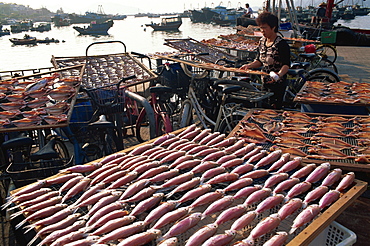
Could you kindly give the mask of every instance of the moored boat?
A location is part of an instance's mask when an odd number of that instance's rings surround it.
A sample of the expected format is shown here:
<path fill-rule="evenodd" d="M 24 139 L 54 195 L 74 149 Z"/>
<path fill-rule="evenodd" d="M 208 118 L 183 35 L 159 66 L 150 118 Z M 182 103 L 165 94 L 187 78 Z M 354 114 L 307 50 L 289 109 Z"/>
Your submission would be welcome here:
<path fill-rule="evenodd" d="M 181 17 L 177 17 L 172 17 L 162 18 L 162 19 L 161 23 L 156 23 L 146 24 L 146 26 L 148 26 L 152 27 L 155 31 L 158 30 L 176 30 L 181 26 L 182 22 L 182 21 Z"/>
<path fill-rule="evenodd" d="M 31 31 L 36 31 L 41 32 L 50 31 L 51 29 L 51 23 L 39 23 L 35 25 L 30 28 Z"/>
<path fill-rule="evenodd" d="M 81 34 L 84 35 L 108 35 L 108 31 L 113 25 L 113 20 L 109 20 L 101 23 L 91 22 L 89 26 L 88 27 L 84 27 L 74 26 L 72 27 Z"/>
<path fill-rule="evenodd" d="M 37 39 L 34 37 L 30 37 L 30 36 L 26 34 L 23 39 L 15 38 L 10 38 L 9 40 L 15 45 L 30 45 L 35 44 L 37 43 Z"/>

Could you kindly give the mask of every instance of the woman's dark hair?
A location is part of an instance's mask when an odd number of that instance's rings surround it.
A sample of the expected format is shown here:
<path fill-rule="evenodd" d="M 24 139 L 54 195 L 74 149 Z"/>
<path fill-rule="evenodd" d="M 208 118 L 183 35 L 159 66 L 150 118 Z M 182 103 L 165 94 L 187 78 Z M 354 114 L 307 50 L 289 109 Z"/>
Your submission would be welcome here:
<path fill-rule="evenodd" d="M 278 32 L 278 17 L 271 13 L 265 11 L 258 16 L 256 20 L 257 25 L 266 24 L 270 26 L 270 27 L 275 29 L 273 30 L 276 32 Z"/>

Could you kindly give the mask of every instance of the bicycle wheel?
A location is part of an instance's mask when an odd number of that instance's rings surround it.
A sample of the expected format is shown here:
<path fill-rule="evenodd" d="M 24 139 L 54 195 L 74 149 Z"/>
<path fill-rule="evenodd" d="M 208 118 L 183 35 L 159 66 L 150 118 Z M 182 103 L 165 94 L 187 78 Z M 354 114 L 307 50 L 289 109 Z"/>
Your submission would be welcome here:
<path fill-rule="evenodd" d="M 150 131 L 147 117 L 146 110 L 143 108 L 140 113 L 137 119 L 135 128 L 136 132 L 136 138 L 137 138 L 139 142 L 144 142 L 149 140 L 150 138 Z"/>
<path fill-rule="evenodd" d="M 308 72 L 306 76 L 306 80 L 309 81 L 319 81 L 333 83 L 341 81 L 339 75 L 332 71 L 327 69 L 319 68 L 318 69 L 314 69 Z"/>
<path fill-rule="evenodd" d="M 316 47 L 316 53 L 322 57 L 332 62 L 332 63 L 336 63 L 335 62 L 337 58 L 337 51 L 334 46 L 333 46 L 329 44 L 321 44 Z"/>
<path fill-rule="evenodd" d="M 180 115 L 181 115 L 180 122 L 180 128 L 183 128 L 189 126 L 192 122 L 192 105 L 190 100 L 188 99 L 186 99 L 182 104 Z"/>
<path fill-rule="evenodd" d="M 215 130 L 228 136 L 235 127 L 236 127 L 240 120 L 244 119 L 244 115 L 234 114 L 235 115 L 230 115 L 221 121 L 220 125 L 218 129 L 219 130 L 215 129 Z"/>
<path fill-rule="evenodd" d="M 331 70 L 335 72 L 336 73 L 338 73 L 338 70 L 335 64 L 326 58 L 322 57 L 319 56 L 317 61 L 315 62 L 317 63 L 316 67 L 318 68 L 322 68 Z"/>
<path fill-rule="evenodd" d="M 104 151 L 103 156 L 106 156 L 117 152 L 120 150 L 119 145 L 120 145 L 118 139 L 116 132 L 112 129 L 108 129 L 104 137 L 105 143 L 103 150 Z"/>

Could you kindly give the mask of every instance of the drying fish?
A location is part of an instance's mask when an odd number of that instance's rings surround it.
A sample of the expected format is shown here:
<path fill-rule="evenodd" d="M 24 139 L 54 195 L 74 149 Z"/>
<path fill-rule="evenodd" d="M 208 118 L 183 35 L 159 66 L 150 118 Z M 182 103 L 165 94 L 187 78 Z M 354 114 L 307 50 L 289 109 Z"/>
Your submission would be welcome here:
<path fill-rule="evenodd" d="M 247 198 L 248 197 L 253 193 L 258 190 L 262 189 L 263 187 L 260 185 L 253 185 L 255 186 L 251 186 L 245 187 L 239 190 L 234 196 L 235 199 Z"/>
<path fill-rule="evenodd" d="M 105 206 L 100 207 L 95 213 L 87 216 L 85 217 L 88 217 L 88 226 L 94 225 L 98 220 L 102 220 L 105 216 L 111 216 L 111 212 L 116 211 L 124 211 L 121 209 L 123 209 L 127 206 L 118 201 L 113 201 L 112 203 L 108 204 Z M 128 214 L 127 210 L 125 213 Z"/>
<path fill-rule="evenodd" d="M 187 151 L 187 155 L 196 155 L 201 152 L 204 151 L 211 149 L 215 149 L 215 148 L 204 145 L 192 145 L 196 147 L 194 147 Z M 201 156 L 202 156 L 202 152 L 201 154 L 198 155 Z"/>
<path fill-rule="evenodd" d="M 276 132 L 272 134 L 276 137 L 285 138 L 299 139 L 302 140 L 306 140 L 307 138 L 296 132 L 290 131 L 287 131 L 283 132 Z"/>
<path fill-rule="evenodd" d="M 0 119 L 9 119 L 21 114 L 23 113 L 19 110 L 11 110 L 9 111 L 4 111 L 0 112 Z"/>
<path fill-rule="evenodd" d="M 323 163 L 319 166 L 312 172 L 310 174 L 306 179 L 305 181 L 312 183 L 314 183 L 324 178 L 328 173 L 330 169 L 330 163 L 326 163 L 328 162 L 324 163 Z"/>
<path fill-rule="evenodd" d="M 315 136 L 332 137 L 337 137 L 337 138 L 341 137 L 345 137 L 348 136 L 341 131 L 336 128 L 332 127 L 327 127 L 325 128 L 319 129 L 318 133 L 315 133 Z"/>
<path fill-rule="evenodd" d="M 243 147 L 245 143 L 244 140 L 240 140 L 236 141 L 237 140 L 236 137 L 229 137 L 220 142 L 216 144 L 211 146 L 212 147 L 223 148 L 221 147 L 226 148 L 223 150 L 227 153 L 232 153 L 238 150 Z"/>
<path fill-rule="evenodd" d="M 229 208 L 223 211 L 216 219 L 214 223 L 219 226 L 225 223 L 241 216 L 247 211 L 247 207 L 244 205 L 240 205 L 239 203 L 239 205 Z"/>
<path fill-rule="evenodd" d="M 333 170 L 325 177 L 326 178 L 322 181 L 321 185 L 324 186 L 330 187 L 331 186 L 340 179 L 342 174 L 342 170 L 338 168 L 337 168 Z"/>
<path fill-rule="evenodd" d="M 289 201 L 292 198 L 304 193 L 309 190 L 312 186 L 310 182 L 305 181 L 300 183 L 299 183 L 295 185 L 290 189 L 285 198 L 285 201 Z"/>
<path fill-rule="evenodd" d="M 316 167 L 316 164 L 309 164 L 307 165 L 306 165 L 295 172 L 289 177 L 292 178 L 300 178 L 298 179 L 305 177 L 311 173 Z"/>
<path fill-rule="evenodd" d="M 240 165 L 234 168 L 231 172 L 232 173 L 236 173 L 241 176 L 241 175 L 249 172 L 253 170 L 254 166 L 253 164 L 246 163 L 241 165 Z"/>
<path fill-rule="evenodd" d="M 300 182 L 301 181 L 297 178 L 290 178 L 292 179 L 288 179 L 284 181 L 283 181 L 277 185 L 273 191 L 273 194 L 275 194 L 283 192 L 289 189 Z"/>
<path fill-rule="evenodd" d="M 288 233 L 284 231 L 279 231 L 281 232 L 275 232 L 277 233 L 262 245 L 264 246 L 282 246 L 287 241 L 288 237 Z"/>
<path fill-rule="evenodd" d="M 182 218 L 189 214 L 190 209 L 186 207 L 183 207 L 176 210 L 166 213 L 161 217 L 159 219 L 152 227 L 154 229 L 159 229 Z"/>
<path fill-rule="evenodd" d="M 181 135 L 177 136 L 180 137 L 182 139 L 192 140 L 194 138 L 199 134 L 201 133 L 201 129 L 197 127 L 195 129 L 184 134 L 180 136 Z"/>
<path fill-rule="evenodd" d="M 284 111 L 282 114 L 283 116 L 291 118 L 300 118 L 305 119 L 310 121 L 312 120 L 311 116 L 309 116 L 306 114 L 301 112 L 289 111 Z"/>
<path fill-rule="evenodd" d="M 143 153 L 147 150 L 153 148 L 153 145 L 155 144 L 149 143 L 147 144 L 142 145 L 138 147 L 137 147 L 130 152 L 129 154 L 133 156 L 141 155 Z"/>
<path fill-rule="evenodd" d="M 226 230 L 224 234 L 219 234 L 212 237 L 206 240 L 202 245 L 203 246 L 225 246 L 230 244 L 235 237 L 236 236 L 236 232 L 232 230 Z"/>
<path fill-rule="evenodd" d="M 254 244 L 254 240 L 270 232 L 276 228 L 280 224 L 281 220 L 278 214 L 272 214 L 264 219 L 255 226 L 250 233 L 247 239 L 244 239 L 243 242 L 250 243 L 250 245 L 253 245 Z"/>
<path fill-rule="evenodd" d="M 157 220 L 166 214 L 174 209 L 179 204 L 175 201 L 168 201 L 161 204 L 157 207 L 150 211 L 148 215 L 145 218 L 144 222 L 148 223 L 146 224 L 150 224 L 153 222 Z"/>
<path fill-rule="evenodd" d="M 281 122 L 285 123 L 294 124 L 309 124 L 313 123 L 308 119 L 300 118 L 293 118 L 287 117 Z"/>
<path fill-rule="evenodd" d="M 194 173 L 191 171 L 192 172 L 187 172 L 178 176 L 176 176 L 172 178 L 167 180 L 166 182 L 159 186 L 155 186 L 154 188 L 157 189 L 169 188 L 170 187 L 179 185 L 190 180 L 194 177 Z"/>
<path fill-rule="evenodd" d="M 136 218 L 133 216 L 122 216 L 124 217 L 120 217 L 112 219 L 111 219 L 106 223 L 97 228 L 96 229 L 96 230 L 90 233 L 90 235 L 95 236 L 100 236 L 100 235 L 108 233 L 123 226 L 125 226 L 132 223 Z M 85 230 L 85 232 L 87 232 L 92 229 L 90 227 L 86 227 Z"/>
<path fill-rule="evenodd" d="M 219 163 L 211 161 L 206 161 L 208 162 L 202 162 L 198 165 L 193 168 L 190 172 L 194 174 L 203 173 L 208 170 L 213 168 L 217 167 Z"/>
<path fill-rule="evenodd" d="M 226 169 L 225 168 L 220 166 L 221 167 L 216 167 L 208 170 L 203 173 L 201 177 L 201 182 L 203 183 L 205 180 L 210 179 L 216 176 L 226 172 Z"/>
<path fill-rule="evenodd" d="M 260 203 L 258 205 L 255 211 L 255 212 L 259 214 L 263 212 L 273 208 L 280 204 L 284 199 L 284 197 L 282 194 L 278 194 L 276 195 L 275 195 L 268 197 L 265 199 Z"/>
<path fill-rule="evenodd" d="M 130 225 L 127 225 L 116 229 L 107 234 L 102 237 L 101 236 L 97 242 L 98 243 L 106 243 L 114 240 L 123 239 L 140 232 L 142 232 L 145 226 L 145 223 L 141 221 L 138 222 L 136 222 Z"/>
<path fill-rule="evenodd" d="M 263 148 L 260 146 L 255 147 L 253 150 L 252 150 L 244 155 L 242 158 L 244 160 L 249 160 L 250 157 L 251 159 L 251 157 L 256 155 L 256 154 L 260 153 Z"/>
<path fill-rule="evenodd" d="M 302 158 L 300 157 L 294 157 L 293 160 L 291 160 L 286 163 L 279 169 L 278 169 L 277 173 L 286 173 L 291 171 L 297 168 L 301 165 L 302 161 Z"/>
<path fill-rule="evenodd" d="M 211 134 L 211 129 L 203 129 L 192 141 L 194 142 L 198 142 L 202 140 L 204 138 L 210 134 Z"/>
<path fill-rule="evenodd" d="M 210 184 L 204 184 L 206 185 L 201 185 L 198 187 L 194 189 L 189 191 L 186 193 L 179 199 L 178 200 L 179 203 L 183 203 L 187 201 L 192 200 L 199 197 L 200 196 L 210 191 L 212 187 Z"/>
<path fill-rule="evenodd" d="M 229 206 L 234 202 L 234 197 L 232 196 L 224 196 L 224 197 L 214 202 L 207 207 L 202 214 L 202 219 L 203 219 L 208 216 L 214 214 L 223 210 Z"/>
<path fill-rule="evenodd" d="M 240 190 L 240 189 L 245 187 L 253 183 L 253 179 L 249 178 L 241 178 L 237 180 L 230 184 L 225 188 L 224 189 L 225 192 L 229 191 Z"/>
<path fill-rule="evenodd" d="M 329 122 L 336 122 L 345 123 L 349 121 L 349 120 L 350 119 L 339 116 L 332 116 L 328 117 L 320 117 L 316 118 L 320 121 Z"/>
<path fill-rule="evenodd" d="M 142 201 L 142 200 L 147 198 L 153 195 L 156 191 L 157 190 L 152 187 L 148 187 L 138 192 L 131 197 L 124 199 L 119 199 L 124 203 L 130 202 L 130 203 Z"/>
<path fill-rule="evenodd" d="M 143 180 L 148 179 L 155 176 L 160 173 L 162 173 L 169 170 L 167 169 L 169 169 L 167 165 L 164 165 L 154 168 L 148 170 L 139 176 L 136 180 Z"/>
<path fill-rule="evenodd" d="M 172 238 L 167 239 L 158 243 L 157 246 L 177 246 L 178 244 L 178 239 L 176 237 L 172 237 Z"/>
<path fill-rule="evenodd" d="M 349 187 L 354 181 L 355 177 L 355 176 L 354 172 L 350 172 L 344 175 L 344 176 L 336 188 L 337 191 L 342 191 Z"/>
<path fill-rule="evenodd" d="M 149 179 L 151 183 L 156 183 L 164 181 L 168 179 L 174 178 L 174 177 L 178 176 L 180 170 L 178 169 L 171 169 L 171 170 L 161 173 L 160 173 L 153 177 Z"/>
<path fill-rule="evenodd" d="M 191 209 L 204 205 L 214 202 L 214 201 L 219 199 L 224 196 L 224 191 L 222 190 L 217 190 L 213 192 L 209 192 L 197 198 L 193 203 L 189 205 L 190 210 Z"/>
<path fill-rule="evenodd" d="M 290 200 L 279 209 L 278 214 L 281 220 L 283 220 L 297 211 L 301 208 L 303 204 L 301 199 L 297 198 L 294 198 Z"/>
<path fill-rule="evenodd" d="M 278 160 L 281 156 L 282 155 L 282 151 L 281 150 L 278 150 L 274 151 L 269 154 L 258 161 L 255 165 L 255 169 L 271 164 Z"/>
<path fill-rule="evenodd" d="M 41 118 L 39 117 L 35 118 L 25 118 L 18 120 L 14 120 L 10 122 L 15 125 L 17 127 L 27 127 L 31 126 L 40 125 L 41 123 Z"/>
<path fill-rule="evenodd" d="M 336 190 L 332 190 L 328 192 L 320 199 L 319 204 L 320 209 L 324 209 L 326 207 L 330 205 L 334 202 L 339 199 L 340 195 L 340 192 Z"/>
<path fill-rule="evenodd" d="M 225 155 L 226 155 L 225 151 L 219 150 L 221 151 L 217 151 L 209 154 L 205 156 L 202 160 L 203 161 L 214 161 Z"/>
<path fill-rule="evenodd" d="M 67 192 L 63 197 L 62 202 L 66 201 L 73 197 L 79 193 L 83 191 L 87 188 L 91 181 L 91 179 L 89 178 L 84 178 L 79 181 L 70 189 Z"/>
<path fill-rule="evenodd" d="M 185 155 L 187 153 L 184 151 L 177 151 L 179 152 L 175 152 L 163 158 L 163 159 L 159 162 L 163 164 L 164 163 L 173 161 L 180 157 Z"/>
<path fill-rule="evenodd" d="M 249 212 L 241 216 L 241 217 L 234 221 L 230 228 L 232 230 L 238 231 L 242 230 L 252 222 L 257 216 L 258 215 L 257 212 L 253 211 L 249 211 Z"/>
<path fill-rule="evenodd" d="M 259 114 L 266 115 L 270 117 L 275 117 L 279 116 L 279 113 L 277 111 L 270 109 L 265 109 L 261 111 L 254 111 L 254 114 Z"/>
<path fill-rule="evenodd" d="M 219 227 L 215 224 L 208 224 L 198 230 L 193 234 L 190 237 L 186 242 L 185 246 L 200 246 L 209 238 L 215 234 L 218 228 Z"/>
<path fill-rule="evenodd" d="M 224 140 L 224 139 L 226 135 L 225 134 L 221 134 L 217 136 L 204 144 L 207 146 L 212 146 L 217 144 L 218 143 L 219 143 Z"/>
<path fill-rule="evenodd" d="M 294 219 L 293 224 L 290 231 L 289 230 L 289 234 L 293 234 L 295 230 L 304 225 L 310 222 L 320 213 L 320 209 L 319 205 L 315 204 L 313 204 L 304 209 L 303 211 L 299 213 L 297 217 Z"/>
<path fill-rule="evenodd" d="M 256 144 L 254 143 L 249 143 L 249 144 L 235 151 L 233 154 L 237 156 L 237 157 L 244 156 L 256 148 Z M 226 152 L 228 151 L 226 150 L 225 150 Z"/>
<path fill-rule="evenodd" d="M 31 201 L 36 198 L 52 191 L 50 188 L 41 188 L 28 192 L 30 193 L 23 193 L 19 195 L 12 197 L 9 198 L 9 201 L 2 205 L 1 208 L 3 209 L 7 207 L 12 203 L 19 203 Z"/>
<path fill-rule="evenodd" d="M 263 124 L 264 124 L 271 121 L 272 120 L 271 117 L 264 115 L 251 115 L 251 119 L 252 119 L 258 123 Z"/>
<path fill-rule="evenodd" d="M 206 184 L 217 184 L 227 182 L 231 182 L 237 180 L 239 177 L 240 176 L 236 173 L 222 173 L 218 175 L 207 181 Z"/>
<path fill-rule="evenodd" d="M 25 208 L 26 208 L 33 205 L 38 204 L 59 195 L 59 192 L 57 191 L 51 191 L 51 189 L 47 188 L 43 188 L 38 191 L 35 191 L 30 194 L 37 195 L 34 197 L 32 196 L 31 198 L 26 200 L 22 202 L 18 202 L 17 205 L 8 208 L 8 211 L 20 208 L 20 207 Z M 2 209 L 4 209 L 10 205 L 12 203 L 10 202 L 2 205 Z"/>
<path fill-rule="evenodd" d="M 298 139 L 294 139 L 284 138 L 277 137 L 273 142 L 274 143 L 278 144 L 277 145 L 289 148 L 293 147 L 295 148 L 299 148 L 309 146 L 309 144 L 307 144 Z"/>
<path fill-rule="evenodd" d="M 284 127 L 284 123 L 273 120 L 269 122 L 268 122 L 263 125 L 263 127 L 267 132 L 268 134 L 272 134 L 272 133 L 281 131 Z"/>
<path fill-rule="evenodd" d="M 164 194 L 162 193 L 156 193 L 151 197 L 138 203 L 135 207 L 131 212 L 130 215 L 133 216 L 137 216 L 148 210 L 153 208 L 155 206 L 161 201 L 164 196 Z"/>
<path fill-rule="evenodd" d="M 73 231 L 61 237 L 56 239 L 50 246 L 63 246 L 71 242 L 74 242 L 82 239 L 87 237 L 89 235 L 82 231 L 81 229 L 77 231 Z"/>
<path fill-rule="evenodd" d="M 281 148 L 282 152 L 285 154 L 289 154 L 293 157 L 306 157 L 307 155 L 308 154 L 298 148 Z M 274 148 L 271 149 L 274 150 Z"/>
<path fill-rule="evenodd" d="M 307 205 L 309 203 L 316 200 L 321 198 L 322 196 L 328 192 L 329 188 L 325 186 L 318 186 L 318 187 L 308 193 L 305 197 L 303 203 L 303 205 L 304 209 Z"/>
<path fill-rule="evenodd" d="M 236 136 L 241 137 L 242 137 L 242 139 L 249 143 L 256 143 L 263 144 L 269 142 L 271 142 L 271 140 L 264 135 L 260 130 L 256 129 L 250 130 L 241 128 L 240 130 L 236 132 Z"/>
<path fill-rule="evenodd" d="M 205 137 L 201 140 L 199 142 L 200 145 L 205 145 L 210 141 L 221 134 L 220 132 L 216 132 L 212 133 Z"/>
<path fill-rule="evenodd" d="M 272 165 L 266 170 L 270 172 L 274 170 L 278 169 L 290 160 L 290 155 L 289 153 L 286 153 L 282 154 L 280 158 L 276 161 L 273 163 L 272 164 Z"/>
<path fill-rule="evenodd" d="M 203 157 L 220 151 L 219 150 L 218 148 L 208 148 L 206 149 L 205 149 L 195 154 L 196 157 Z"/>
<path fill-rule="evenodd" d="M 168 230 L 166 234 L 162 235 L 164 236 L 160 238 L 160 241 L 163 240 L 179 235 L 183 233 L 197 225 L 201 219 L 202 214 L 200 213 L 195 213 L 191 214 L 187 217 L 179 221 L 175 224 Z"/>
<path fill-rule="evenodd" d="M 271 189 L 269 188 L 263 188 L 255 191 L 247 197 L 243 204 L 243 205 L 248 206 L 253 204 L 259 202 L 269 196 L 270 196 L 271 192 Z"/>
<path fill-rule="evenodd" d="M 55 205 L 59 203 L 62 199 L 62 197 L 60 196 L 55 196 L 48 200 L 30 206 L 17 212 L 10 215 L 10 219 L 12 220 L 18 216 L 22 214 L 31 214 L 31 215 L 38 212 L 39 211 Z M 31 217 L 30 215 L 29 217 Z"/>
<path fill-rule="evenodd" d="M 105 206 L 109 204 L 113 203 L 119 199 L 122 194 L 122 192 L 114 191 L 116 192 L 111 192 L 113 193 L 109 196 L 105 197 L 100 200 L 95 204 L 91 207 L 87 213 L 87 216 L 90 217 L 92 216 Z"/>
<path fill-rule="evenodd" d="M 187 143 L 190 141 L 186 139 L 180 139 L 176 141 L 171 144 L 166 148 L 169 149 L 178 149 L 176 148 L 182 144 Z M 156 146 L 159 148 L 162 148 L 160 147 Z"/>
<path fill-rule="evenodd" d="M 261 169 L 259 170 L 257 170 L 251 171 L 241 176 L 240 178 L 249 178 L 256 179 L 264 177 L 270 174 L 269 173 L 267 170 Z"/>
<path fill-rule="evenodd" d="M 267 155 L 267 151 L 265 150 L 261 150 L 260 152 L 252 156 L 248 159 L 245 159 L 245 156 L 244 159 L 245 160 L 247 160 L 247 163 L 253 163 L 257 162 L 263 158 L 263 157 Z"/>
<path fill-rule="evenodd" d="M 132 166 L 133 169 L 129 168 L 129 170 L 133 170 L 137 175 L 140 175 L 146 172 L 151 169 L 159 167 L 161 165 L 160 162 L 156 161 L 145 160 L 141 162 L 138 163 L 142 163 L 141 164 L 137 166 L 135 165 Z M 134 167 L 135 166 L 137 167 Z"/>
<path fill-rule="evenodd" d="M 152 229 L 148 230 L 148 231 L 130 236 L 131 237 L 126 238 L 120 242 L 117 246 L 134 246 L 132 245 L 139 246 L 144 245 L 154 240 L 159 236 L 160 236 L 161 232 L 160 230 Z"/>
<path fill-rule="evenodd" d="M 180 139 L 178 136 L 174 136 L 176 137 L 170 138 L 168 139 L 163 142 L 164 143 L 159 144 L 160 147 L 165 147 L 170 145 L 175 142 L 178 142 Z M 183 140 L 188 141 L 185 139 L 181 139 Z M 169 149 L 171 149 L 170 147 Z M 135 155 L 134 153 L 133 155 Z"/>
<path fill-rule="evenodd" d="M 188 161 L 193 159 L 195 158 L 191 155 L 185 155 L 180 157 L 172 163 L 169 167 L 170 168 L 176 167 L 178 165 L 186 161 Z"/>
<path fill-rule="evenodd" d="M 264 183 L 264 188 L 270 188 L 276 185 L 282 181 L 287 179 L 290 176 L 286 173 L 278 173 L 269 177 Z"/>
<path fill-rule="evenodd" d="M 166 198 L 168 198 L 172 196 L 174 194 L 178 192 L 185 191 L 191 189 L 200 184 L 200 178 L 198 177 L 196 177 L 192 179 L 176 187 L 176 188 L 166 195 Z"/>

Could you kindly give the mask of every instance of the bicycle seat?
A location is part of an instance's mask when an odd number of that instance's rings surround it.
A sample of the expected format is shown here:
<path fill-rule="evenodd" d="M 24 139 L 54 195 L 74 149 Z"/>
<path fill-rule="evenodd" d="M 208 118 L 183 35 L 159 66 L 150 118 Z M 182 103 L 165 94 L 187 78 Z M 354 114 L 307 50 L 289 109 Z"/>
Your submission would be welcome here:
<path fill-rule="evenodd" d="M 161 93 L 165 93 L 172 92 L 172 88 L 170 87 L 164 86 L 160 85 L 162 86 L 158 86 L 150 87 L 149 89 L 150 93 L 157 93 L 155 94 Z"/>
<path fill-rule="evenodd" d="M 55 144 L 55 140 L 53 137 L 47 144 L 38 151 L 30 155 L 31 162 L 32 161 L 45 160 L 49 160 L 54 158 L 58 158 L 59 156 L 59 155 L 55 150 L 54 148 Z"/>
<path fill-rule="evenodd" d="M 288 72 L 287 72 L 289 75 L 296 76 L 302 75 L 304 73 L 305 69 L 288 69 Z"/>
<path fill-rule="evenodd" d="M 240 91 L 243 87 L 238 85 L 228 84 L 217 83 L 217 90 L 219 90 L 224 94 L 229 94 L 233 92 Z"/>
<path fill-rule="evenodd" d="M 303 53 L 299 54 L 299 56 L 305 59 L 309 59 L 312 60 L 315 56 L 316 58 L 316 54 L 314 53 Z"/>
<path fill-rule="evenodd" d="M 301 68 L 306 69 L 310 66 L 310 62 L 293 62 L 291 65 L 291 69 L 296 69 Z"/>
<path fill-rule="evenodd" d="M 106 120 L 106 119 L 105 115 L 100 115 L 99 118 L 100 119 L 96 121 L 88 124 L 88 127 L 97 128 L 103 128 L 101 129 L 108 128 L 115 128 L 115 125 L 111 122 Z"/>
<path fill-rule="evenodd" d="M 17 138 L 10 139 L 2 143 L 1 146 L 4 149 L 10 149 L 22 147 L 26 147 L 30 146 L 34 144 L 34 140 L 32 138 L 28 137 L 15 137 Z"/>

